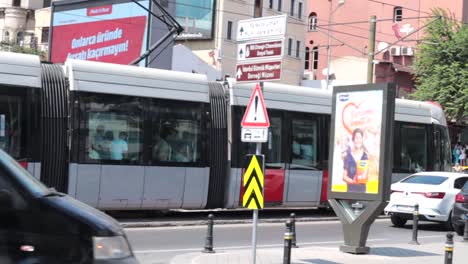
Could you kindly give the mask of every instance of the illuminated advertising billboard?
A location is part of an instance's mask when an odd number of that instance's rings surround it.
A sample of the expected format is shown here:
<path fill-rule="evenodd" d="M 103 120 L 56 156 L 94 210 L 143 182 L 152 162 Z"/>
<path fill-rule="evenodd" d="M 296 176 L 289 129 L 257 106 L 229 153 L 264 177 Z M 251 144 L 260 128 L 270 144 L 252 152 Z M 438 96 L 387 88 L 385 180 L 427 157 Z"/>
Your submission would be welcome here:
<path fill-rule="evenodd" d="M 177 22 L 185 29 L 177 38 L 178 40 L 193 39 L 213 39 L 213 27 L 215 4 L 215 0 L 175 0 L 175 15 Z"/>
<path fill-rule="evenodd" d="M 382 124 L 383 102 L 383 96 L 384 92 L 381 90 L 371 90 L 369 91 L 341 92 L 336 94 L 335 123 L 335 133 L 333 151 L 333 166 L 331 178 L 332 182 L 331 191 L 336 192 L 378 194 L 379 190 L 379 171 Z"/>
<path fill-rule="evenodd" d="M 52 62 L 59 63 L 65 62 L 67 58 L 121 64 L 129 64 L 147 50 L 147 42 L 148 23 L 148 12 L 140 6 L 131 1 L 113 0 L 115 1 L 88 1 L 78 4 L 62 5 L 58 2 L 54 9 L 52 16 L 52 23 L 50 47 L 50 58 Z M 142 5 L 149 8 L 149 0 L 139 1 Z"/>

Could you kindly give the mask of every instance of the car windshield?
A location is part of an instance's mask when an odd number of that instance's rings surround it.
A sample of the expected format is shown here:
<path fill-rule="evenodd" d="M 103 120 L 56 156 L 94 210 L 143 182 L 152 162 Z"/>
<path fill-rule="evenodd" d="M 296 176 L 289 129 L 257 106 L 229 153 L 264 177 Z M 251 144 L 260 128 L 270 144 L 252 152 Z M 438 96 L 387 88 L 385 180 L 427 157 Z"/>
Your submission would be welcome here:
<path fill-rule="evenodd" d="M 41 196 L 49 194 L 51 191 L 38 180 L 32 176 L 29 172 L 20 165 L 12 158 L 7 154 L 0 149 L 0 158 L 6 167 L 7 165 L 12 170 L 16 172 L 13 174 L 18 182 L 30 191 L 35 194 Z"/>
<path fill-rule="evenodd" d="M 414 175 L 412 176 L 411 176 L 402 181 L 402 183 L 424 184 L 433 185 L 439 185 L 441 184 L 448 179 L 448 177 L 440 176 L 419 175 Z"/>

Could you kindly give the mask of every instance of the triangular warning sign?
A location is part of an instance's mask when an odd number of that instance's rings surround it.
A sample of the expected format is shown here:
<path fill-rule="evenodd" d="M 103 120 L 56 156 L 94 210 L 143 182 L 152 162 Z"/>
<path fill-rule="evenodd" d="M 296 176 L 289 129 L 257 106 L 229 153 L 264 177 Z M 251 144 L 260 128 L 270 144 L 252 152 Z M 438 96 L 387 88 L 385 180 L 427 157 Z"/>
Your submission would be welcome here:
<path fill-rule="evenodd" d="M 270 124 L 263 97 L 259 84 L 257 84 L 252 94 L 241 124 L 242 127 L 247 127 L 268 128 Z"/>

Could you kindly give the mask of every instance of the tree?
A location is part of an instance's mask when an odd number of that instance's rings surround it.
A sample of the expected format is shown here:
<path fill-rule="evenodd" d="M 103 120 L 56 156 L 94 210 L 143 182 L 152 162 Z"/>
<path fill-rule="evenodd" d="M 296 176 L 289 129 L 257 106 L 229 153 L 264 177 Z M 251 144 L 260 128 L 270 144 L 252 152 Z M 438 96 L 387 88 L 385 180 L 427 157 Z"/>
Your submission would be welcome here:
<path fill-rule="evenodd" d="M 443 107 L 448 120 L 461 123 L 464 118 L 468 117 L 468 25 L 457 22 L 444 11 L 440 9 L 432 11 L 437 18 L 429 19 L 423 40 L 418 46 L 418 53 L 415 60 L 416 90 L 411 96 L 418 100 L 431 100 L 440 103 Z"/>

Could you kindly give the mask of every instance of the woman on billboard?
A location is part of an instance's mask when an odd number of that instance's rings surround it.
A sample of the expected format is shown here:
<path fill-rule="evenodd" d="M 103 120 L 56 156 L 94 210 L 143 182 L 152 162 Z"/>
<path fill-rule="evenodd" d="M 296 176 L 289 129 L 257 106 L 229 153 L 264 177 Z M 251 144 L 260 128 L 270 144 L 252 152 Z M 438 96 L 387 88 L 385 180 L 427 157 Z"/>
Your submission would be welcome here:
<path fill-rule="evenodd" d="M 363 143 L 364 134 L 363 129 L 357 128 L 353 130 L 352 137 L 352 146 L 346 150 L 346 154 L 344 158 L 344 162 L 343 179 L 347 184 L 347 191 L 350 192 L 366 193 L 366 184 L 368 180 L 369 167 L 368 162 L 369 159 Z"/>

